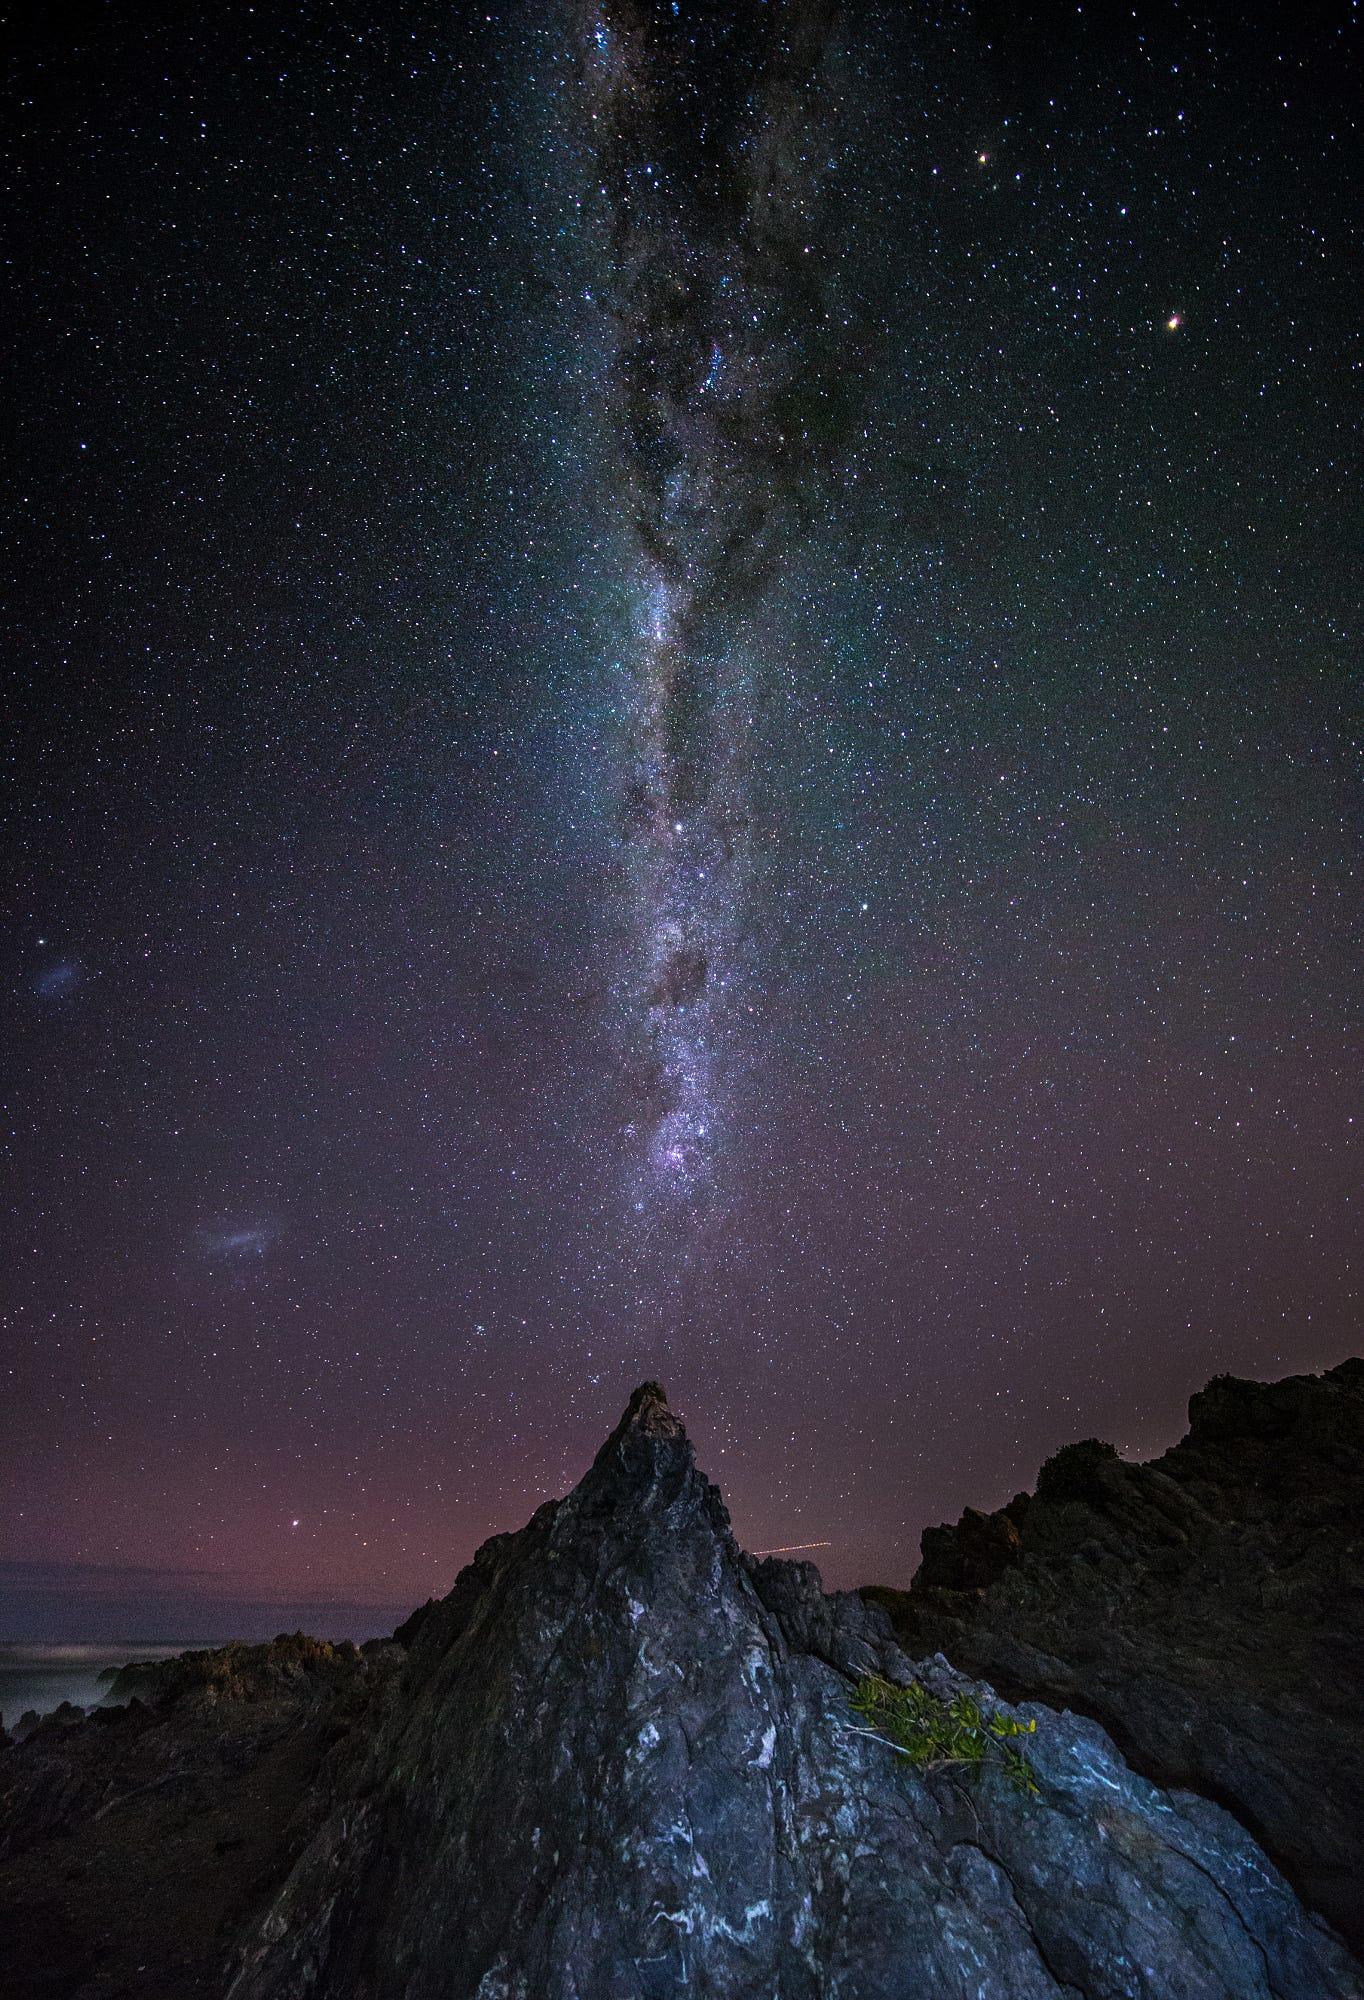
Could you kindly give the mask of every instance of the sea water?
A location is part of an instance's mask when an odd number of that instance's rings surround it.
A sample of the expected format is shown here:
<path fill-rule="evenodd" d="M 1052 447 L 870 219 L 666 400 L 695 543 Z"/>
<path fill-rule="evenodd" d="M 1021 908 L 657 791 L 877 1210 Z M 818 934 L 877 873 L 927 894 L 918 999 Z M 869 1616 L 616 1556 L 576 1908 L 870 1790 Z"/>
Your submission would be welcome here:
<path fill-rule="evenodd" d="M 0 1718 L 9 1729 L 30 1709 L 44 1715 L 67 1701 L 87 1709 L 108 1698 L 109 1681 L 100 1677 L 128 1663 L 163 1659 L 186 1649 L 184 1644 L 138 1642 L 100 1643 L 0 1643 Z"/>

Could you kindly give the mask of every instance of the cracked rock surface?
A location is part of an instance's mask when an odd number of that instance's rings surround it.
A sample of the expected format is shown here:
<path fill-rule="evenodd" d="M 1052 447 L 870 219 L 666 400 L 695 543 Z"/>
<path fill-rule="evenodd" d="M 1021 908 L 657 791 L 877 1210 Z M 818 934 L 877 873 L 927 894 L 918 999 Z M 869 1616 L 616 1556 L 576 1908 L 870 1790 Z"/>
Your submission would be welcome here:
<path fill-rule="evenodd" d="M 861 1727 L 848 1699 L 861 1674 L 918 1675 L 943 1694 L 968 1686 L 941 1658 L 911 1667 L 884 1612 L 854 1596 L 825 1596 L 810 1566 L 748 1559 L 660 1388 L 645 1384 L 575 1492 L 540 1509 L 522 1531 L 487 1542 L 450 1592 L 401 1628 L 407 1663 L 376 1686 L 369 1721 L 331 1752 L 309 1795 L 307 1844 L 236 1954 L 231 2000 L 655 2000 L 684 1993 L 714 2000 L 1032 2000 L 1157 1995 L 1163 2000 L 1340 2000 L 1363 1993 L 1355 1960 L 1298 1899 L 1236 1819 L 1190 1791 L 1162 1790 L 1127 1767 L 1098 1723 L 1038 1706 L 1027 1748 L 1041 1795 L 1024 1797 L 1001 1772 L 919 1774 Z"/>

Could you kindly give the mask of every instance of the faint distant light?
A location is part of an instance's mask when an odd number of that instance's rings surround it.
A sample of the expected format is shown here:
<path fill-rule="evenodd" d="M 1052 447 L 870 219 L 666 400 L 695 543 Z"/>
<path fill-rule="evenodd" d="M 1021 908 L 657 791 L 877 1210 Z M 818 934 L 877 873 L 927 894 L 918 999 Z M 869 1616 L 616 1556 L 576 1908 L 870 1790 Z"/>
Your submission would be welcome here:
<path fill-rule="evenodd" d="M 753 1556 L 759 1557 L 785 1555 L 807 1550 L 828 1548 L 834 1545 L 828 1540 L 819 1540 L 796 1545 L 782 1545 L 777 1547 L 752 1551 Z"/>

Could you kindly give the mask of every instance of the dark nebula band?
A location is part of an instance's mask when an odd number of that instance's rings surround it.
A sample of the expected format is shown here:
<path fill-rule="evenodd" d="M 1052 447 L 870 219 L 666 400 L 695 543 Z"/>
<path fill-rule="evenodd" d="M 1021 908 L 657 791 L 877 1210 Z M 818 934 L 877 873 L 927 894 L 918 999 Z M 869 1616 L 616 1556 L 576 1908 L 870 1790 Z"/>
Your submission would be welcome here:
<path fill-rule="evenodd" d="M 636 955 L 622 995 L 632 1058 L 636 1199 L 671 1193 L 693 1201 L 712 1185 L 727 1120 L 722 1081 L 740 977 L 735 951 L 752 826 L 749 771 L 764 700 L 743 630 L 784 554 L 810 519 L 836 453 L 840 319 L 822 272 L 816 209 L 826 169 L 832 90 L 826 57 L 836 8 L 819 0 L 720 7 L 683 28 L 676 7 L 618 0 L 586 11 L 582 28 L 587 114 L 605 196 L 614 351 L 609 383 L 621 503 L 633 555 L 636 608 L 622 794 Z"/>

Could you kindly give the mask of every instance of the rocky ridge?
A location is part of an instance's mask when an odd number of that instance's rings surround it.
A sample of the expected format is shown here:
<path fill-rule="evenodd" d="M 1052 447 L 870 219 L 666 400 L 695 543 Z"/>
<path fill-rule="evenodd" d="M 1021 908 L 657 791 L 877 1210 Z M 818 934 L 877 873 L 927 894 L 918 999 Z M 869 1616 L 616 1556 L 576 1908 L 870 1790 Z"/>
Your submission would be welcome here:
<path fill-rule="evenodd" d="M 868 1591 L 892 1615 L 902 1644 L 911 1652 L 943 1650 L 957 1666 L 1010 1693 L 1075 1708 L 1101 1721 L 1136 1766 L 1162 1783 L 1191 1787 L 1227 1804 L 1256 1835 L 1304 1895 L 1364 1952 L 1364 1360 L 1355 1358 L 1323 1374 L 1262 1383 L 1219 1377 L 1191 1399 L 1187 1437 L 1151 1464 L 1130 1464 L 1095 1439 L 1065 1447 L 1043 1466 L 1035 1489 L 990 1515 L 968 1508 L 957 1524 L 924 1532 L 921 1565 L 907 1593 Z"/>

